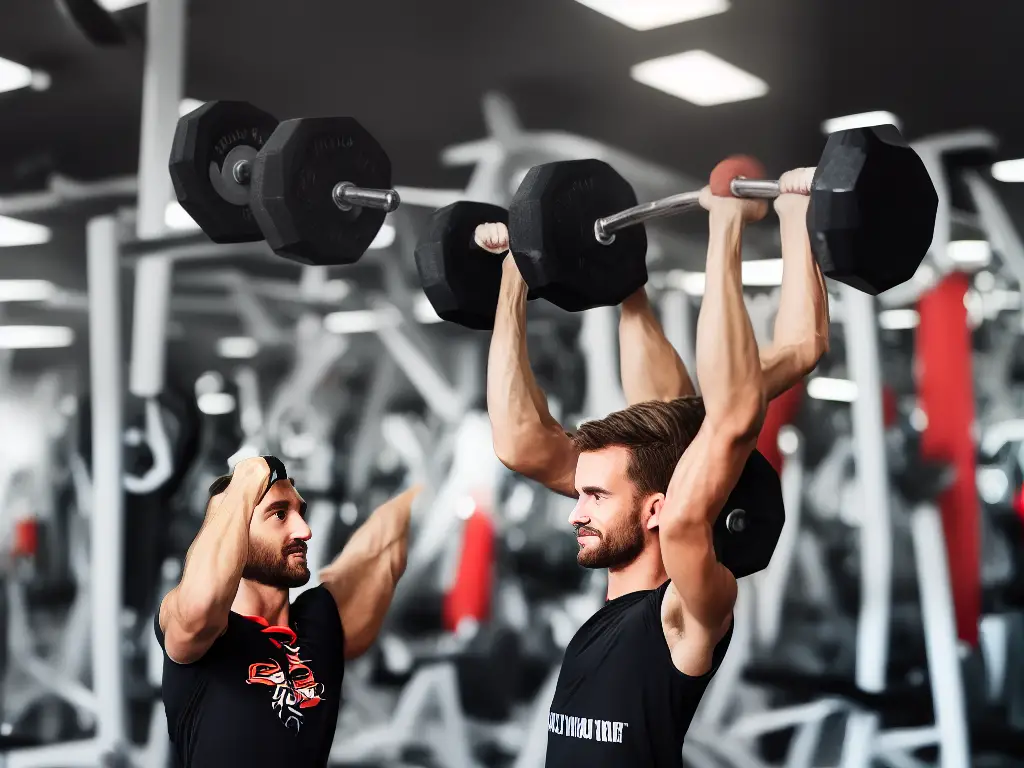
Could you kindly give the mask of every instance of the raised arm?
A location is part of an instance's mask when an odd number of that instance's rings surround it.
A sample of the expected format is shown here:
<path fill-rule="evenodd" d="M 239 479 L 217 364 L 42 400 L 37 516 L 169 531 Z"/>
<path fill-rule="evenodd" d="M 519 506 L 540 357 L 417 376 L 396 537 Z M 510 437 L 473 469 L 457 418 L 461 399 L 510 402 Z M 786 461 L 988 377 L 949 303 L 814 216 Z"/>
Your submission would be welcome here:
<path fill-rule="evenodd" d="M 412 505 L 421 488 L 416 486 L 391 499 L 376 509 L 352 535 L 336 559 L 321 571 L 320 580 L 332 595 L 337 605 L 345 637 L 345 659 L 353 659 L 365 653 L 376 640 L 407 562 L 409 525 Z"/>
<path fill-rule="evenodd" d="M 574 477 L 578 454 L 561 425 L 551 416 L 545 396 L 536 382 L 529 360 L 526 339 L 526 317 L 527 287 L 512 258 L 505 257 L 497 311 L 489 351 L 487 370 L 487 406 L 492 428 L 494 449 L 499 460 L 510 469 L 543 484 L 550 489 L 567 496 L 575 496 Z M 508 250 L 508 231 L 503 224 L 487 224 L 477 229 L 477 241 L 488 250 L 500 254 Z"/>
<path fill-rule="evenodd" d="M 237 592 L 248 552 L 249 527 L 256 504 L 266 490 L 270 477 L 269 467 L 264 459 L 258 457 L 244 460 L 235 466 L 228 488 L 210 500 L 203 524 L 187 553 L 180 583 L 166 595 L 160 606 L 159 624 L 164 636 L 164 649 L 170 659 L 181 664 L 193 663 L 201 658 L 227 627 L 230 608 Z"/>
<path fill-rule="evenodd" d="M 695 389 L 684 364 L 677 351 L 666 337 L 645 290 L 641 288 L 622 303 L 619 326 L 620 377 L 625 396 L 629 405 L 650 400 L 668 401 L 676 398 L 695 394 Z"/>
<path fill-rule="evenodd" d="M 754 447 L 764 417 L 766 400 L 757 345 L 743 298 L 740 255 L 743 224 L 764 216 L 765 202 L 712 197 L 706 188 L 700 200 L 709 211 L 709 240 L 706 270 L 706 287 L 697 323 L 696 372 L 704 395 L 705 417 L 698 434 L 681 458 L 672 477 L 659 518 L 659 539 L 665 567 L 681 603 L 681 630 L 684 641 L 673 648 L 673 658 L 681 670 L 693 662 L 692 655 L 706 653 L 732 612 L 736 597 L 736 581 L 730 572 L 716 560 L 711 528 Z"/>
<path fill-rule="evenodd" d="M 779 217 L 783 267 L 783 277 L 772 342 L 761 352 L 761 361 L 768 399 L 774 399 L 809 374 L 829 348 L 829 317 L 828 294 L 823 276 L 812 253 L 806 222 L 814 168 L 801 168 L 783 174 L 780 180 L 781 195 L 775 200 L 775 209 Z"/>

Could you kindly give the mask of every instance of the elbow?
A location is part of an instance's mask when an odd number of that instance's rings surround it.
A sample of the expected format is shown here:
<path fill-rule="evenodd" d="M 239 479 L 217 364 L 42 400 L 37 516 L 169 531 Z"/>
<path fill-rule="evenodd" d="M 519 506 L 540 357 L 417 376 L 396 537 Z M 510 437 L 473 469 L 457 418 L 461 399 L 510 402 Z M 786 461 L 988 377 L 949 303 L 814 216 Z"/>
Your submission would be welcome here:
<path fill-rule="evenodd" d="M 505 467 L 514 472 L 529 476 L 536 463 L 538 444 L 542 444 L 544 428 L 539 425 L 537 427 L 512 431 L 502 434 L 495 430 L 492 443 L 497 458 Z"/>
<path fill-rule="evenodd" d="M 176 602 L 175 611 L 178 625 L 183 633 L 191 637 L 201 638 L 210 635 L 216 635 L 226 628 L 228 619 L 228 611 L 222 609 L 213 596 L 184 594 L 179 592 Z"/>
<path fill-rule="evenodd" d="M 727 411 L 715 419 L 715 430 L 721 436 L 729 438 L 736 442 L 745 442 L 757 439 L 764 424 L 767 412 L 768 398 L 763 386 L 758 385 L 737 393 L 731 400 Z"/>
<path fill-rule="evenodd" d="M 800 346 L 797 352 L 797 360 L 801 378 L 805 377 L 811 373 L 817 366 L 822 357 L 829 351 L 829 341 L 827 335 L 819 335 L 817 334 Z"/>

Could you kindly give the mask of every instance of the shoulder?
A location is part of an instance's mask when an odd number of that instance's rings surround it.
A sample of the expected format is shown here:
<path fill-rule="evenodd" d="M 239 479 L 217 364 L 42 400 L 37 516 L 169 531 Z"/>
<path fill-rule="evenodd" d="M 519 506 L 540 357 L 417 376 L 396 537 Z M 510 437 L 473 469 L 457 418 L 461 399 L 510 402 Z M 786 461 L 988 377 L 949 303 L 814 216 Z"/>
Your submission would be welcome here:
<path fill-rule="evenodd" d="M 672 583 L 668 582 L 657 590 L 660 625 L 674 665 L 679 672 L 688 677 L 700 677 L 713 675 L 720 664 L 731 640 L 734 618 L 731 612 L 721 626 L 708 628 L 687 617 L 683 601 Z"/>
<path fill-rule="evenodd" d="M 320 584 L 301 593 L 292 604 L 290 610 L 292 615 L 296 620 L 305 622 L 317 627 L 318 629 L 343 636 L 344 632 L 338 606 L 333 596 L 324 584 Z"/>

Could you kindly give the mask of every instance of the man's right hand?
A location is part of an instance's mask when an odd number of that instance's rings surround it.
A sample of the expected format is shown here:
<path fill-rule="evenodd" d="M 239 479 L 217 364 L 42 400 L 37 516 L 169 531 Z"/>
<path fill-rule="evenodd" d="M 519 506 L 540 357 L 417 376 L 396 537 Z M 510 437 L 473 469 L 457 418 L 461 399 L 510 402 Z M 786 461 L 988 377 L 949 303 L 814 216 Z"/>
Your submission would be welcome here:
<path fill-rule="evenodd" d="M 252 500 L 251 507 L 255 508 L 257 500 L 262 498 L 269 489 L 269 485 L 271 473 L 269 465 L 264 458 L 258 456 L 241 460 L 235 466 L 232 472 L 230 481 L 225 491 L 211 499 L 211 506 L 219 505 L 228 494 L 238 497 Z"/>
<path fill-rule="evenodd" d="M 758 221 L 764 218 L 768 210 L 768 202 L 762 199 L 740 198 L 729 196 L 717 196 L 712 193 L 710 186 L 706 186 L 700 192 L 699 203 L 712 217 L 739 218 L 744 224 Z"/>
<path fill-rule="evenodd" d="M 507 226 L 502 223 L 486 223 L 478 226 L 475 230 L 474 237 L 476 244 L 481 248 L 495 254 L 501 254 L 509 251 L 509 235 Z"/>

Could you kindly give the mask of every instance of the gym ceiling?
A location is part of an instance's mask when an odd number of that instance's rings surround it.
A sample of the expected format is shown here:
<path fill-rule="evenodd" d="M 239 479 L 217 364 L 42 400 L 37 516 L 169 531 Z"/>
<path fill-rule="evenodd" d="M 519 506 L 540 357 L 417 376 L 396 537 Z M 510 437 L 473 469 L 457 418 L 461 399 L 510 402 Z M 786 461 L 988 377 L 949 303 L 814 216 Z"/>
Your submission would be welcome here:
<path fill-rule="evenodd" d="M 355 2 L 339 0 L 191 0 L 185 95 L 199 100 L 247 99 L 282 118 L 351 113 L 372 131 L 391 155 L 397 185 L 461 189 L 471 168 L 444 168 L 438 157 L 445 147 L 487 136 L 480 99 L 489 90 L 508 95 L 526 129 L 568 131 L 592 138 L 700 179 L 725 155 L 743 151 L 761 157 L 771 173 L 815 162 L 823 144 L 824 119 L 879 109 L 896 113 L 909 140 L 941 131 L 981 127 L 999 137 L 1001 158 L 1024 157 L 1024 115 L 1011 65 L 1024 25 L 1024 4 L 1003 0 L 856 0 L 732 0 L 728 12 L 649 31 L 635 31 L 573 0 L 416 0 Z M 51 75 L 49 90 L 0 93 L 0 197 L 43 189 L 52 173 L 84 181 L 132 174 L 137 169 L 146 5 L 121 10 L 119 18 L 138 34 L 124 48 L 95 48 L 62 16 L 54 0 L 1 0 L 0 55 Z M 704 50 L 766 81 L 769 90 L 762 98 L 708 107 L 696 106 L 630 79 L 630 67 L 642 61 L 695 49 Z M 85 289 L 84 222 L 94 211 L 87 205 L 35 219 L 55 229 L 47 246 L 0 249 L 0 277 L 42 277 L 79 290 Z M 1008 205 L 1024 226 L 1024 188 L 1002 184 Z M 397 243 L 410 264 L 414 232 Z M 281 264 L 282 277 L 298 275 L 294 269 Z"/>

